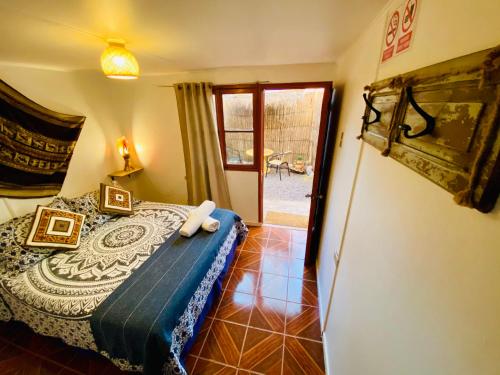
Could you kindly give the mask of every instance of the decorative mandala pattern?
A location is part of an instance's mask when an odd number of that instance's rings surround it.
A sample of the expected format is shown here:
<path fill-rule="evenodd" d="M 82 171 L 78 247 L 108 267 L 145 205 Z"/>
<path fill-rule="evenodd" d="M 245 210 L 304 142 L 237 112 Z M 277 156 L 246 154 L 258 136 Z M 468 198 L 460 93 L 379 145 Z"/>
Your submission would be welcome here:
<path fill-rule="evenodd" d="M 131 245 L 138 241 L 146 235 L 147 229 L 142 225 L 136 225 L 130 224 L 116 229 L 106 234 L 102 239 L 103 245 L 108 248 L 120 248 L 124 246 Z"/>
<path fill-rule="evenodd" d="M 56 251 L 55 249 L 45 248 L 26 247 L 25 242 L 34 217 L 34 213 L 30 213 L 23 216 L 15 218 L 4 223 L 0 224 L 0 279 L 9 278 L 13 278 L 40 261 L 48 257 Z M 56 197 L 48 206 L 48 207 L 66 210 L 70 209 L 61 198 Z"/>
<path fill-rule="evenodd" d="M 143 366 L 141 365 L 134 365 L 130 364 L 127 360 L 123 359 L 119 359 L 111 358 L 107 352 L 101 350 L 100 354 L 107 358 L 117 367 L 121 370 L 124 371 L 143 372 Z"/>
<path fill-rule="evenodd" d="M 4 299 L 13 311 L 13 317 L 15 320 L 22 321 L 29 325 L 35 332 L 43 335 L 60 338 L 69 345 L 91 350 L 98 351 L 93 337 L 89 320 L 73 320 L 55 317 L 36 310 L 26 305 L 21 301 L 9 294 L 5 294 Z"/>
<path fill-rule="evenodd" d="M 74 251 L 59 252 L 33 266 L 13 279 L 3 280 L 2 284 L 6 292 L 39 312 L 61 318 L 87 318 L 114 290 L 149 258 L 182 224 L 186 219 L 189 210 L 181 206 L 142 202 L 138 205 L 136 213 L 132 216 L 109 221 L 102 225 L 99 231 L 94 231 L 82 240 L 80 247 Z"/>
<path fill-rule="evenodd" d="M 113 292 L 116 288 L 148 259 L 183 223 L 193 207 L 145 202 L 139 202 L 135 208 L 135 215 L 128 217 L 121 217 L 117 220 L 105 220 L 98 231 L 91 230 L 82 242 L 78 250 L 57 253 L 48 258 L 52 251 L 40 259 L 26 271 L 0 280 L 0 320 L 8 320 L 12 318 L 25 322 L 37 333 L 60 338 L 69 345 L 91 350 L 98 351 L 92 334 L 89 317 L 102 301 Z M 205 305 L 214 283 L 224 268 L 227 256 L 238 237 L 241 241 L 248 231 L 243 222 L 237 222 L 221 247 L 218 254 L 209 271 L 195 292 L 172 334 L 172 342 L 170 354 L 164 365 L 163 372 L 167 374 L 186 374 L 179 359 L 186 343 L 193 334 L 193 329 Z M 29 228 L 23 221 L 30 223 L 31 217 L 22 217 L 10 228 L 8 237 L 13 238 L 15 233 L 23 242 Z M 142 372 L 142 366 L 132 365 L 125 359 L 111 357 L 105 352 L 100 352 L 122 370 Z M 0 226 L 0 237 L 4 229 Z"/>
<path fill-rule="evenodd" d="M 12 315 L 9 308 L 7 306 L 1 296 L 0 299 L 0 321 L 9 321 L 12 319 Z"/>
<path fill-rule="evenodd" d="M 166 359 L 163 368 L 163 374 L 167 375 L 176 374 L 188 375 L 182 364 L 180 358 L 185 345 L 194 333 L 194 327 L 204 307 L 215 282 L 224 268 L 227 256 L 230 252 L 236 240 L 242 241 L 245 237 L 248 231 L 247 227 L 241 222 L 237 222 L 232 229 L 219 251 L 217 256 L 206 275 L 190 300 L 186 309 L 179 319 L 178 325 L 174 328 L 171 338 L 172 342 L 169 355 Z M 105 356 L 123 371 L 142 371 L 141 367 L 134 366 L 124 359 L 111 358 L 107 352 L 100 352 Z"/>
<path fill-rule="evenodd" d="M 69 207 L 70 207 L 71 211 L 86 215 L 85 222 L 82 229 L 82 236 L 85 236 L 114 217 L 114 215 L 104 214 L 100 213 L 98 209 L 99 205 L 99 192 L 98 190 L 86 193 L 78 197 L 70 199 L 66 198 L 62 198 Z"/>
<path fill-rule="evenodd" d="M 164 374 L 187 374 L 180 361 L 181 354 L 187 341 L 194 335 L 194 327 L 205 305 L 214 284 L 224 268 L 227 256 L 230 252 L 232 247 L 238 236 L 242 236 L 242 232 L 238 232 L 238 227 L 235 225 L 221 247 L 217 256 L 211 267 L 194 294 L 190 300 L 188 306 L 179 320 L 179 324 L 175 328 L 172 333 L 172 343 L 170 349 L 170 355 L 164 366 Z"/>

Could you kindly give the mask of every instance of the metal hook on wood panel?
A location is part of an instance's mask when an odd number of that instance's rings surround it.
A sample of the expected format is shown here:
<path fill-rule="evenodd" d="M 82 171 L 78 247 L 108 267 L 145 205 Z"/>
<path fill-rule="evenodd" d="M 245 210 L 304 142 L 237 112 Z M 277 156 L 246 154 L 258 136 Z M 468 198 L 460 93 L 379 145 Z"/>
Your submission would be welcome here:
<path fill-rule="evenodd" d="M 415 101 L 413 95 L 412 86 L 406 87 L 406 92 L 409 102 L 418 114 L 424 118 L 426 122 L 426 126 L 425 129 L 418 133 L 414 134 L 408 134 L 412 129 L 411 125 L 404 124 L 398 126 L 403 132 L 405 137 L 410 139 L 420 137 L 424 135 L 430 134 L 433 132 L 435 125 L 435 118 L 423 110 Z"/>
<path fill-rule="evenodd" d="M 370 121 L 368 121 L 369 117 L 369 112 L 368 115 L 364 115 L 362 118 L 365 125 L 365 129 L 366 131 L 366 126 L 380 121 L 381 117 L 381 111 L 377 110 L 368 99 L 366 93 L 363 93 L 363 98 L 365 102 L 367 107 L 376 114 L 376 116 L 374 120 Z"/>

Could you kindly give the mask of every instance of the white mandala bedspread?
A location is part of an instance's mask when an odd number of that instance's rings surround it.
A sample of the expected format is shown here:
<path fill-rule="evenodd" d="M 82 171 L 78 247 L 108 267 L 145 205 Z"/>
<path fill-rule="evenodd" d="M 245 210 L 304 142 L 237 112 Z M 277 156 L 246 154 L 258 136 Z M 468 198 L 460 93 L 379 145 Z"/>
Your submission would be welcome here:
<path fill-rule="evenodd" d="M 40 261 L 21 273 L 12 275 L 0 275 L 0 321 L 13 319 L 25 322 L 37 333 L 60 338 L 70 345 L 99 352 L 92 331 L 90 318 L 102 302 L 109 296 L 136 270 L 177 231 L 187 218 L 189 213 L 194 207 L 148 202 L 141 202 L 134 207 L 135 214 L 128 217 L 119 217 L 111 219 L 82 239 L 80 247 L 76 250 L 58 252 Z M 247 229 L 243 222 L 237 221 L 227 236 L 208 272 L 190 300 L 177 325 L 172 333 L 171 354 L 164 366 L 164 373 L 170 373 L 170 369 L 176 369 L 175 373 L 185 373 L 180 363 L 180 356 L 186 343 L 193 335 L 195 326 L 215 281 L 223 270 L 228 255 L 236 242 L 245 236 Z M 131 365 L 125 358 L 111 358 L 107 353 L 99 351 L 123 370 L 142 371 L 142 365 Z"/>
<path fill-rule="evenodd" d="M 148 259 L 185 221 L 189 210 L 186 206 L 142 202 L 134 208 L 136 212 L 133 216 L 116 218 L 105 223 L 102 227 L 88 235 L 77 250 L 61 252 L 41 261 L 15 278 L 2 280 L 2 293 L 16 318 L 20 314 L 25 315 L 17 307 L 16 300 L 43 314 L 56 318 L 79 319 L 88 318 L 99 305 L 104 300 L 126 279 Z"/>

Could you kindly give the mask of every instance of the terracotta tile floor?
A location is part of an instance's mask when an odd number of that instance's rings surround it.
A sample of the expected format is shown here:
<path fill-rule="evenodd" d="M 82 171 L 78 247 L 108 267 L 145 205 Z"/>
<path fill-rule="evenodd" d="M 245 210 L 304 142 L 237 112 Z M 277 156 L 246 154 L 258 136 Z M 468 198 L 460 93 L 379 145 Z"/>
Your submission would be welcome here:
<path fill-rule="evenodd" d="M 304 268 L 303 263 L 306 236 L 304 231 L 265 226 L 260 228 L 251 228 L 247 239 L 237 250 L 236 257 L 223 285 L 224 293 L 215 304 L 186 360 L 186 367 L 191 374 L 323 374 L 324 370 L 315 275 L 314 269 Z M 125 374 L 100 355 L 68 346 L 57 339 L 36 335 L 23 323 L 0 323 L 0 374 L 55 374 L 62 375 Z"/>
<path fill-rule="evenodd" d="M 53 375 L 113 375 L 134 374 L 121 371 L 105 358 L 96 353 L 68 346 L 59 339 L 42 336 L 36 334 L 24 324 L 18 322 L 0 323 L 0 374 Z"/>
<path fill-rule="evenodd" d="M 218 303 L 210 314 L 215 319 L 208 319 L 187 359 L 187 365 L 191 374 L 199 375 L 204 374 L 324 374 L 323 353 L 320 328 L 316 283 L 316 276 L 314 268 L 304 267 L 304 259 L 306 231 L 264 226 L 259 228 L 251 228 L 247 239 L 237 250 L 236 258 L 223 285 L 224 292 Z"/>

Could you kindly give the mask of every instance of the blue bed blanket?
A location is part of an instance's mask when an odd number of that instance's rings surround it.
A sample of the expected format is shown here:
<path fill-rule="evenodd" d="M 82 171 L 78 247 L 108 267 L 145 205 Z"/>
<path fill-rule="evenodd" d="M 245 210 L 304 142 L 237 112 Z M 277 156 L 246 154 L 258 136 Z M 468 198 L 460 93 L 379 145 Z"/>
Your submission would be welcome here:
<path fill-rule="evenodd" d="M 91 328 L 98 350 L 115 361 L 123 360 L 148 374 L 185 374 L 180 357 L 184 346 L 193 334 L 193 329 L 214 283 L 224 267 L 226 259 L 235 242 L 240 240 L 245 230 L 239 218 L 234 212 L 217 208 L 211 216 L 220 221 L 220 229 L 214 233 L 200 231 L 190 238 L 181 237 L 177 231 L 137 270 L 125 281 L 96 309 L 91 318 Z"/>

